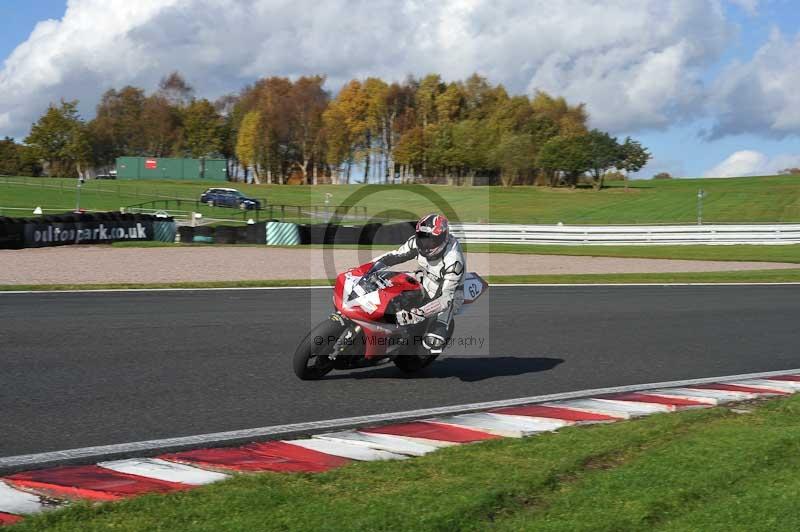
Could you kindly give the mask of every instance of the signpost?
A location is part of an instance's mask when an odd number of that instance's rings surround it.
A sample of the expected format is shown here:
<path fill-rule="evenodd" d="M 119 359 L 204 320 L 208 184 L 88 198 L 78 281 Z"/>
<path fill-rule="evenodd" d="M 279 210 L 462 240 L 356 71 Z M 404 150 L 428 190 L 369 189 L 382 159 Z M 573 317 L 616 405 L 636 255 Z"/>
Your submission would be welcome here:
<path fill-rule="evenodd" d="M 704 190 L 702 188 L 698 190 L 697 197 L 697 224 L 702 226 L 702 218 L 703 200 L 705 196 Z"/>
<path fill-rule="evenodd" d="M 77 184 L 76 201 L 75 213 L 79 213 L 80 211 L 80 199 L 81 187 L 84 182 L 84 180 L 83 176 L 79 176 Z"/>

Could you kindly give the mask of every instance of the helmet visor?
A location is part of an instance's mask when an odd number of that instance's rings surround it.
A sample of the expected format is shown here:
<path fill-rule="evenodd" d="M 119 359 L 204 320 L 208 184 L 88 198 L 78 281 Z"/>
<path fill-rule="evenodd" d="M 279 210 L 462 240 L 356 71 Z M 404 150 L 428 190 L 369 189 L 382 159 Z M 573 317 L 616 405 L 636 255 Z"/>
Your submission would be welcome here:
<path fill-rule="evenodd" d="M 431 233 L 423 232 L 417 232 L 416 237 L 416 243 L 420 254 L 427 258 L 435 256 L 443 250 L 446 243 L 446 235 L 432 235 Z"/>

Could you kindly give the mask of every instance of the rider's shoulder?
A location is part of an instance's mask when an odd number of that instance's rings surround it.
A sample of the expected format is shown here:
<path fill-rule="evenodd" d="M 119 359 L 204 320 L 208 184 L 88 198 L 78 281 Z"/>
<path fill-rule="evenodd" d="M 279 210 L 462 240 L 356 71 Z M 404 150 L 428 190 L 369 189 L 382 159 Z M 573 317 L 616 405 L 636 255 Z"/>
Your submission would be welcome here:
<path fill-rule="evenodd" d="M 463 252 L 461 244 L 459 240 L 451 235 L 450 240 L 447 245 L 443 255 L 446 262 L 454 260 L 462 260 Z"/>

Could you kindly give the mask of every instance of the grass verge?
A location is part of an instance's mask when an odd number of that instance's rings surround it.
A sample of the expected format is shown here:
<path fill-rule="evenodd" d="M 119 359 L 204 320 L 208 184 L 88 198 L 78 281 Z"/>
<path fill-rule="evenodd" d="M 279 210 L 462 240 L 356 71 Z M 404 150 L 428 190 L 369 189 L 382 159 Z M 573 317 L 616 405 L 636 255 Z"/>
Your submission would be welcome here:
<path fill-rule="evenodd" d="M 278 474 L 243 475 L 226 482 L 183 493 L 160 496 L 146 496 L 122 502 L 92 506 L 85 504 L 28 519 L 14 530 L 83 531 L 198 530 L 487 530 L 797 530 L 797 493 L 800 488 L 800 397 L 749 405 L 750 413 L 738 414 L 724 408 L 659 415 L 617 424 L 570 428 L 522 440 L 501 440 L 444 449 L 425 457 L 401 462 L 355 464 L 320 475 Z"/>
<path fill-rule="evenodd" d="M 705 190 L 704 219 L 707 223 L 730 222 L 800 222 L 800 181 L 795 175 L 722 179 L 633 180 L 626 191 L 622 182 L 610 182 L 604 191 L 556 189 L 545 187 L 477 187 L 406 185 L 372 186 L 365 198 L 357 198 L 364 185 L 329 185 L 309 186 L 228 184 L 249 195 L 267 199 L 271 205 L 322 205 L 327 201 L 332 205 L 358 204 L 367 208 L 370 216 L 391 214 L 410 220 L 449 204 L 454 211 L 454 217 L 464 221 L 490 221 L 494 223 L 638 224 L 653 223 L 694 223 L 696 219 L 696 195 L 699 188 Z M 88 209 L 111 210 L 156 199 L 173 198 L 196 199 L 208 187 L 226 185 L 201 181 L 140 180 L 90 181 L 81 188 L 81 206 Z M 28 216 L 35 206 L 70 211 L 76 204 L 76 180 L 39 178 L 1 177 L 0 182 L 0 207 L 19 208 L 0 215 Z M 242 214 L 232 209 L 199 207 L 205 218 L 242 219 Z M 176 208 L 186 211 L 198 208 L 193 203 Z M 290 207 L 285 214 L 291 217 L 297 216 Z M 391 210 L 400 205 L 403 210 Z"/>
<path fill-rule="evenodd" d="M 495 253 L 606 257 L 687 260 L 741 261 L 796 263 L 800 264 L 800 244 L 784 245 L 726 245 L 714 246 L 710 245 L 640 246 L 607 246 L 585 245 L 574 246 L 554 245 L 498 244 L 464 244 L 464 251 L 474 253 Z M 150 241 L 112 242 L 111 247 L 135 248 L 140 247 L 168 247 L 209 246 L 214 244 L 181 244 Z M 376 245 L 372 246 L 348 245 L 312 245 L 302 245 L 299 249 L 366 249 L 378 252 L 393 249 L 397 246 Z M 238 244 L 233 246 L 258 247 L 264 248 L 263 244 Z M 273 246 L 279 248 L 298 249 L 297 246 Z"/>
<path fill-rule="evenodd" d="M 465 246 L 469 252 L 582 256 L 634 258 L 696 260 L 776 262 L 791 263 L 800 263 L 800 245 L 701 245 L 609 246 L 585 245 L 572 246 L 554 245 L 481 244 L 468 244 Z"/>
<path fill-rule="evenodd" d="M 781 270 L 761 270 L 718 272 L 700 272 L 608 274 L 554 275 L 487 276 L 486 280 L 491 284 L 635 284 L 694 283 L 779 283 L 800 282 L 800 269 L 785 269 Z M 0 285 L 0 291 L 65 291 L 88 290 L 159 289 L 249 288 L 264 287 L 331 286 L 334 280 L 316 279 L 299 279 L 297 280 L 266 280 L 148 283 L 64 284 L 15 284 Z"/>

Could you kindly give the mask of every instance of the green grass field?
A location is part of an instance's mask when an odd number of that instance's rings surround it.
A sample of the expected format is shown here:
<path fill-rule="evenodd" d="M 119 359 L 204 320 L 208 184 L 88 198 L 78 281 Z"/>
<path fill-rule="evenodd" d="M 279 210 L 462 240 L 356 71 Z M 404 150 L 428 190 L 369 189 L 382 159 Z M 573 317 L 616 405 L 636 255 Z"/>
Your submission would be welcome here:
<path fill-rule="evenodd" d="M 800 263 L 800 244 L 786 245 L 693 245 L 617 246 L 606 246 L 588 245 L 584 246 L 493 244 L 470 244 L 466 246 L 469 252 L 479 252 L 582 256 L 635 258 L 734 261 L 752 261 Z"/>
<path fill-rule="evenodd" d="M 633 181 L 627 191 L 621 183 L 613 182 L 609 188 L 599 192 L 586 189 L 550 189 L 542 187 L 514 187 L 376 186 L 368 190 L 359 185 L 337 186 L 280 186 L 229 184 L 250 195 L 267 199 L 271 204 L 323 205 L 329 193 L 331 205 L 354 204 L 359 193 L 370 193 L 357 204 L 367 206 L 369 216 L 408 219 L 441 208 L 431 198 L 438 196 L 451 207 L 460 221 L 486 221 L 496 223 L 541 223 L 594 224 L 691 223 L 696 221 L 696 193 L 699 188 L 705 189 L 704 222 L 800 222 L 800 178 L 788 176 L 728 179 L 695 179 L 652 181 Z M 81 189 L 82 206 L 91 209 L 115 210 L 121 207 L 156 199 L 173 198 L 196 199 L 205 188 L 216 184 L 207 182 L 141 181 L 90 181 Z M 0 215 L 15 215 L 8 208 L 20 208 L 16 215 L 28 216 L 37 204 L 48 209 L 69 210 L 75 207 L 75 180 L 0 177 Z M 213 209 L 217 215 L 238 216 L 233 209 Z"/>
<path fill-rule="evenodd" d="M 552 275 L 486 276 L 487 283 L 498 285 L 522 283 L 527 284 L 615 284 L 644 283 L 653 284 L 676 283 L 795 283 L 800 282 L 800 269 L 782 269 L 780 270 L 756 270 L 744 271 L 655 273 Z M 296 286 L 331 286 L 332 280 L 318 279 L 314 280 L 300 279 L 296 280 L 262 280 L 162 283 L 96 284 L 47 284 L 25 285 L 0 285 L 0 291 L 50 291 L 83 290 L 148 289 L 181 288 L 187 289 L 198 288 L 240 288 Z"/>
<path fill-rule="evenodd" d="M 795 531 L 798 525 L 798 493 L 800 489 L 800 396 L 737 407 L 737 412 L 724 408 L 656 415 L 633 421 L 566 429 L 521 440 L 507 439 L 443 449 L 424 457 L 400 462 L 358 463 L 323 474 L 251 474 L 189 492 L 95 505 L 82 504 L 26 520 L 10 530 L 28 531 L 122 531 L 381 530 L 444 530 L 631 531 L 645 530 L 696 531 Z"/>

